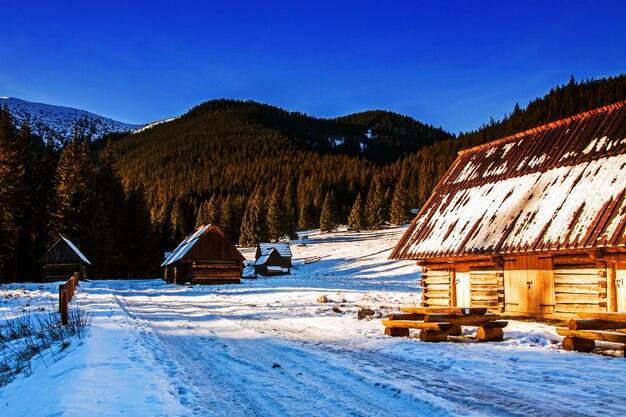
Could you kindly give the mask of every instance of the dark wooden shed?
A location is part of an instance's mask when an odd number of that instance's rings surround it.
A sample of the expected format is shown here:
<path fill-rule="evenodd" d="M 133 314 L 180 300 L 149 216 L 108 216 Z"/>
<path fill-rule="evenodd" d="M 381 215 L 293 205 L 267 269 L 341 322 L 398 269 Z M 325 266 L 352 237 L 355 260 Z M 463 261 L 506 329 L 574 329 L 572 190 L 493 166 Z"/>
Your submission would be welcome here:
<path fill-rule="evenodd" d="M 79 272 L 79 280 L 87 279 L 88 275 L 88 267 L 92 265 L 82 252 L 67 238 L 61 237 L 46 253 L 39 262 L 43 265 L 43 278 L 44 282 L 57 281 L 64 281 L 70 278 L 75 272 Z"/>
<path fill-rule="evenodd" d="M 239 283 L 245 258 L 229 240 L 218 226 L 208 225 L 199 228 L 195 233 L 186 237 L 161 265 L 165 270 L 165 280 L 182 284 L 188 282 L 195 284 Z"/>
<path fill-rule="evenodd" d="M 390 259 L 417 260 L 422 267 L 423 306 L 487 307 L 492 310 L 516 315 L 565 317 L 580 312 L 626 312 L 626 138 L 626 101 L 580 114 L 463 151 L 445 175 L 391 254 Z"/>
<path fill-rule="evenodd" d="M 255 262 L 254 266 L 256 275 L 257 274 L 268 276 L 283 275 L 290 275 L 290 268 L 286 265 L 291 265 L 290 260 L 286 260 L 279 252 L 276 248 L 271 248 L 268 253 L 266 250 L 265 254 L 258 257 Z"/>

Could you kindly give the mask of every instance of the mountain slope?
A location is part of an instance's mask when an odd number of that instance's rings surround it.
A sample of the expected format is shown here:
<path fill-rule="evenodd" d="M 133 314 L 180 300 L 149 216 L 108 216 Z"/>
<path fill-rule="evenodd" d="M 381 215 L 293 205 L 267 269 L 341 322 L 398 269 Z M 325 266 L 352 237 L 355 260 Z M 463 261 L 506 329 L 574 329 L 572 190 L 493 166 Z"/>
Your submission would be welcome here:
<path fill-rule="evenodd" d="M 46 142 L 52 142 L 58 144 L 63 144 L 73 137 L 87 136 L 93 139 L 97 139 L 109 133 L 134 131 L 142 126 L 118 121 L 86 111 L 73 108 L 32 102 L 10 97 L 0 97 L 0 107 L 6 106 L 14 118 L 16 126 L 21 126 L 24 122 L 28 122 L 33 133 L 41 138 Z"/>

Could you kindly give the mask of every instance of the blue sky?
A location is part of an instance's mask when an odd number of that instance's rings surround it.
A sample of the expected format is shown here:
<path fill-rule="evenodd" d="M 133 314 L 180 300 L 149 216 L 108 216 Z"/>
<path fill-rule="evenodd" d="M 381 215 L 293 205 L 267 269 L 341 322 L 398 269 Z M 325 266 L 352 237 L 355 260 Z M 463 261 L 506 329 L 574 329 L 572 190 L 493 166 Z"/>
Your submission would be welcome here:
<path fill-rule="evenodd" d="M 80 108 L 127 122 L 149 122 L 181 114 L 197 104 L 215 98 L 250 99 L 321 117 L 332 117 L 370 109 L 392 110 L 455 132 L 469 130 L 511 111 L 517 101 L 524 107 L 530 99 L 546 94 L 553 85 L 567 83 L 572 74 L 577 79 L 618 75 L 626 71 L 626 1 L 571 1 L 485 2 L 391 1 L 326 2 L 162 1 L 21 1 L 3 2 L 0 15 L 0 96 L 11 96 L 29 100 Z"/>

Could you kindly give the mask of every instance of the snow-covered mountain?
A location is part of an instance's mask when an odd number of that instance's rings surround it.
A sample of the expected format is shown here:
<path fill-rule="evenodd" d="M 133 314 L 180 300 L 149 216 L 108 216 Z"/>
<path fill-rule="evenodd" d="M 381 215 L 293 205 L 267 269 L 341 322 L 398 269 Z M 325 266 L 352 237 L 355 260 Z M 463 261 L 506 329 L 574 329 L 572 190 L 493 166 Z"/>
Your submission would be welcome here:
<path fill-rule="evenodd" d="M 46 142 L 52 141 L 58 144 L 65 142 L 73 137 L 86 136 L 96 140 L 106 134 L 114 132 L 134 131 L 144 126 L 121 122 L 86 111 L 73 108 L 32 102 L 10 97 L 0 97 L 0 107 L 7 106 L 13 117 L 18 127 L 28 120 L 32 131 Z"/>

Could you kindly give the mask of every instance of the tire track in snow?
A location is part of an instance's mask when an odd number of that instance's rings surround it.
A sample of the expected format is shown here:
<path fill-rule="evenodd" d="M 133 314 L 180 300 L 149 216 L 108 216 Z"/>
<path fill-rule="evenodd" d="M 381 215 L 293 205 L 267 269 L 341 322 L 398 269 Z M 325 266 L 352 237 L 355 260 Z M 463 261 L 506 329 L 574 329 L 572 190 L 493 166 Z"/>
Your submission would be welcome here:
<path fill-rule="evenodd" d="M 130 303 L 125 299 L 125 309 L 129 314 L 145 322 L 185 370 L 188 379 L 197 386 L 212 385 L 225 395 L 224 407 L 213 404 L 212 412 L 217 415 L 229 415 L 235 405 L 237 415 L 257 415 L 372 416 L 387 415 L 391 409 L 395 415 L 414 415 L 421 410 L 424 415 L 450 415 L 444 409 L 415 398 L 407 402 L 398 399 L 398 392 L 377 386 L 350 372 L 347 368 L 337 366 L 327 359 L 323 353 L 312 355 L 306 350 L 289 342 L 260 338 L 258 332 L 250 332 L 252 337 L 240 339 L 218 337 L 214 334 L 210 337 L 172 336 L 161 333 L 151 316 L 163 313 L 149 313 L 138 311 L 144 303 Z M 171 319 L 176 320 L 189 318 L 177 312 Z M 243 328 L 233 321 L 228 321 L 233 328 Z M 158 305 L 171 315 L 165 304 Z M 281 368 L 272 368 L 273 363 L 280 363 Z M 157 304 L 150 302 L 152 309 Z"/>

